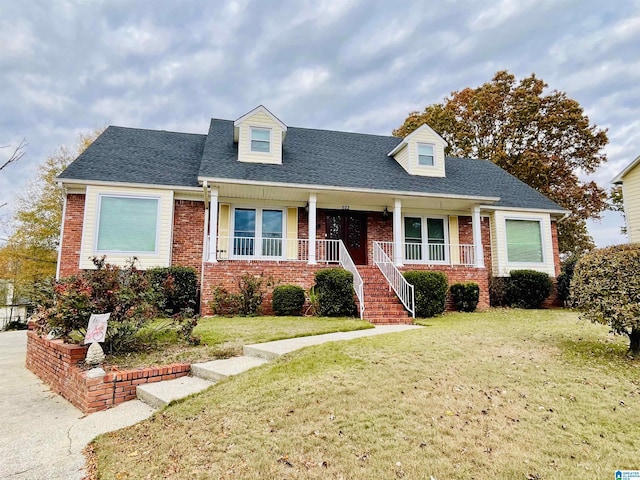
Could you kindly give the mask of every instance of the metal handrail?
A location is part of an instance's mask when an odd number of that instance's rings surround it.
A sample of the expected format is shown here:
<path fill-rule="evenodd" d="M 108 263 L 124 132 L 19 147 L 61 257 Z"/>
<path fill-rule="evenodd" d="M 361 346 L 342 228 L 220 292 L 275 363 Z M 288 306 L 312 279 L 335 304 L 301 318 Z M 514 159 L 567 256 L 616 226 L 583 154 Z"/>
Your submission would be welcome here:
<path fill-rule="evenodd" d="M 360 305 L 360 318 L 363 319 L 365 310 L 364 299 L 364 285 L 363 280 L 346 248 L 342 240 L 339 240 L 339 263 L 342 268 L 352 273 L 353 277 L 353 286 Z"/>
<path fill-rule="evenodd" d="M 374 263 L 380 270 L 387 281 L 409 313 L 415 318 L 415 291 L 414 286 L 408 283 L 400 271 L 393 263 L 391 259 L 384 250 L 379 242 L 373 241 L 373 249 Z"/>

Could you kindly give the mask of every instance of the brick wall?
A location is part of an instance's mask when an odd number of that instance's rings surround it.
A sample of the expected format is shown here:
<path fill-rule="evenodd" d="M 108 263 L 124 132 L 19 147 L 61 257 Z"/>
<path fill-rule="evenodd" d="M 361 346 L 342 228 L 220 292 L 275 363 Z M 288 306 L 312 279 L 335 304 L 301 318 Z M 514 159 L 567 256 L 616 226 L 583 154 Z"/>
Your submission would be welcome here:
<path fill-rule="evenodd" d="M 68 194 L 64 222 L 64 230 L 61 248 L 60 265 L 60 278 L 78 273 L 79 269 L 80 253 L 84 212 L 85 198 L 85 194 Z"/>
<path fill-rule="evenodd" d="M 174 203 L 173 238 L 171 265 L 187 266 L 195 268 L 198 273 L 198 279 L 200 278 L 202 262 L 203 252 L 204 219 L 205 211 L 203 202 L 182 200 L 176 200 Z"/>
<path fill-rule="evenodd" d="M 336 264 L 328 264 L 309 265 L 304 262 L 280 262 L 222 261 L 217 263 L 205 263 L 203 285 L 201 295 L 201 311 L 203 315 L 211 315 L 212 311 L 209 304 L 213 298 L 213 288 L 217 286 L 223 287 L 231 293 L 239 293 L 238 281 L 244 273 L 256 276 L 263 275 L 265 279 L 271 277 L 274 281 L 274 285 L 267 289 L 267 293 L 262 304 L 262 314 L 272 314 L 271 303 L 272 291 L 275 286 L 283 284 L 296 284 L 307 290 L 315 284 L 315 272 L 320 269 L 331 267 Z"/>
<path fill-rule="evenodd" d="M 97 412 L 136 398 L 136 385 L 150 383 L 181 377 L 190 374 L 190 364 L 176 364 L 132 370 L 113 370 L 98 378 L 87 378 L 87 371 L 77 365 L 84 360 L 88 347 L 63 343 L 61 340 L 49 340 L 30 330 L 27 334 L 27 345 L 26 366 L 56 393 L 61 395 L 84 413 Z"/>
<path fill-rule="evenodd" d="M 389 214 L 388 218 L 384 219 L 381 212 L 369 212 L 367 220 L 367 250 L 368 258 L 367 260 L 369 265 L 373 265 L 373 241 L 393 241 L 393 223 L 392 214 Z"/>
<path fill-rule="evenodd" d="M 478 284 L 480 289 L 479 296 L 478 310 L 489 309 L 489 276 L 488 269 L 484 268 L 479 268 L 459 266 L 435 265 L 421 265 L 406 265 L 399 269 L 403 272 L 414 270 L 436 271 L 444 273 L 447 278 L 449 286 L 456 283 L 474 282 Z M 448 294 L 446 310 L 454 312 L 455 308 L 452 300 Z"/>

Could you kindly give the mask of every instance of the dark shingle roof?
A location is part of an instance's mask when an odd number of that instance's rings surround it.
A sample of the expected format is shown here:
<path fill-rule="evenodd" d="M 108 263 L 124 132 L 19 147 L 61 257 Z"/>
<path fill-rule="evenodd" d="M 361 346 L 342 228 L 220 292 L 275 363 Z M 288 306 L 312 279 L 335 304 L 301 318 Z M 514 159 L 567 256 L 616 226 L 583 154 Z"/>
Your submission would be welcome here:
<path fill-rule="evenodd" d="M 191 134 L 110 126 L 58 177 L 62 180 L 71 179 L 80 180 L 194 187 L 199 185 L 197 177 L 206 136 L 199 134 Z"/>
<path fill-rule="evenodd" d="M 438 178 L 409 175 L 395 160 L 386 155 L 400 142 L 401 138 L 321 130 L 288 127 L 283 147 L 283 165 L 271 165 L 241 162 L 237 161 L 237 145 L 233 140 L 233 121 L 213 119 L 211 123 L 204 150 L 199 176 L 205 178 L 332 186 L 348 188 L 486 197 L 501 197 L 495 205 L 522 208 L 560 210 L 559 206 L 538 192 L 489 161 L 473 159 L 446 158 L 446 177 Z"/>
<path fill-rule="evenodd" d="M 208 135 L 136 129 L 111 126 L 58 177 L 62 180 L 76 180 L 192 187 L 198 187 L 198 177 L 243 181 L 332 186 L 340 188 L 407 192 L 478 197 L 501 197 L 496 206 L 550 210 L 561 210 L 559 206 L 489 161 L 473 159 L 446 158 L 446 178 L 410 176 L 395 160 L 387 155 L 402 139 L 393 137 L 288 127 L 283 147 L 283 165 L 273 165 L 239 162 L 237 145 L 233 140 L 233 121 L 212 119 Z"/>

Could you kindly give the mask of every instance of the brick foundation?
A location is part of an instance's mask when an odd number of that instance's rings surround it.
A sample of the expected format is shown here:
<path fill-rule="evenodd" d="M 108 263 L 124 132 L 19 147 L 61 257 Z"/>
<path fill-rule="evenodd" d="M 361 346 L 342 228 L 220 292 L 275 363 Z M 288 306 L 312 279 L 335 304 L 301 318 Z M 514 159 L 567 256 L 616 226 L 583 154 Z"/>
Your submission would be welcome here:
<path fill-rule="evenodd" d="M 337 266 L 333 264 L 326 264 L 310 265 L 304 262 L 294 262 L 288 261 L 274 262 L 258 261 L 254 262 L 248 261 L 223 261 L 216 263 L 204 263 L 204 277 L 201 295 L 201 311 L 203 315 L 212 315 L 210 304 L 213 298 L 213 288 L 217 286 L 223 287 L 233 294 L 239 292 L 238 281 L 244 273 L 256 276 L 263 275 L 266 279 L 270 277 L 274 280 L 274 285 L 268 289 L 262 305 L 262 313 L 266 315 L 272 314 L 271 301 L 273 287 L 284 284 L 296 284 L 307 290 L 315 284 L 315 272 L 320 269 Z"/>
<path fill-rule="evenodd" d="M 190 374 L 190 364 L 174 364 L 166 366 L 145 368 L 133 370 L 110 370 L 101 378 L 87 378 L 87 372 L 78 365 L 84 360 L 88 347 L 79 345 L 64 343 L 60 340 L 48 340 L 31 330 L 27 334 L 27 347 L 26 366 L 56 393 L 61 395 L 84 413 L 91 413 L 103 410 L 136 398 L 136 385 L 157 382 L 181 377 Z"/>

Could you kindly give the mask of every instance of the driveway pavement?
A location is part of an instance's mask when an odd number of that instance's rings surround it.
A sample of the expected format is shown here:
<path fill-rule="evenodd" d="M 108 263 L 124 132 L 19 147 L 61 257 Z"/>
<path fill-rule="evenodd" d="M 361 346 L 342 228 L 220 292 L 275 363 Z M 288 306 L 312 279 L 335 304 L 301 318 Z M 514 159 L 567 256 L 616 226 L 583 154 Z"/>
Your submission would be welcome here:
<path fill-rule="evenodd" d="M 138 422 L 151 415 L 154 409 L 138 401 L 130 401 L 112 409 L 86 416 L 63 398 L 55 394 L 33 374 L 25 368 L 26 342 L 26 332 L 0 332 L 0 479 L 27 479 L 31 480 L 50 479 L 81 479 L 84 475 L 84 458 L 81 451 L 98 434 L 118 429 Z"/>

